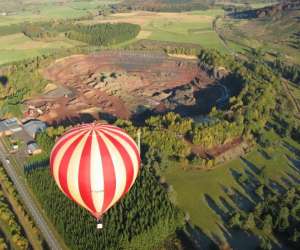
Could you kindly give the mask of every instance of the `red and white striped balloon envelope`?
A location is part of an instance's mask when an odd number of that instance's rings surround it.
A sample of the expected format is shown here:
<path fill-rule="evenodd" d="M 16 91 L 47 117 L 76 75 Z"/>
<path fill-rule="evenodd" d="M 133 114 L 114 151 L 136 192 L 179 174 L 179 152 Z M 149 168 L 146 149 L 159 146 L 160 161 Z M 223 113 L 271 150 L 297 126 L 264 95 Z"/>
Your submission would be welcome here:
<path fill-rule="evenodd" d="M 52 175 L 60 190 L 69 198 L 88 210 L 92 215 L 98 219 L 123 196 L 128 192 L 134 183 L 138 173 L 140 162 L 140 157 L 139 150 L 134 140 L 122 129 L 112 125 L 104 124 L 95 124 L 94 123 L 80 125 L 69 130 L 58 140 L 52 150 L 50 158 L 50 166 Z"/>

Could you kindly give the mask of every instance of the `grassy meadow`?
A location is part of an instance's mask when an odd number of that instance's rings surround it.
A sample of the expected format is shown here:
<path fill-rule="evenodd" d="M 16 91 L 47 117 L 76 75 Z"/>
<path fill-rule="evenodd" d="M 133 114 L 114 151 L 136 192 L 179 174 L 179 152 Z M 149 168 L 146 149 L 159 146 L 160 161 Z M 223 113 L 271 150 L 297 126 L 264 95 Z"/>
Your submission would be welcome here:
<path fill-rule="evenodd" d="M 50 53 L 57 49 L 67 48 L 71 48 L 77 46 L 84 45 L 84 43 L 67 39 L 63 36 L 60 36 L 54 39 L 48 40 L 40 40 L 42 41 L 33 40 L 21 33 L 14 34 L 5 36 L 0 36 L 0 64 L 8 63 L 14 61 L 16 61 L 28 58 Z"/>

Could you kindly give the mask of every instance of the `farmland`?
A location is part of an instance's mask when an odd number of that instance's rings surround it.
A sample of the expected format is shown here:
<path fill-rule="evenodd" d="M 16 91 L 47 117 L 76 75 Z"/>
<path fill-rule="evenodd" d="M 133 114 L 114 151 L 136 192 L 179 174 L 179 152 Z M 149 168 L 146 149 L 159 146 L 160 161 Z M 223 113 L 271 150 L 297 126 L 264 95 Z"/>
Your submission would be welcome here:
<path fill-rule="evenodd" d="M 93 9 L 97 2 L 100 6 L 102 2 L 94 1 L 90 2 L 74 2 L 61 6 L 46 6 L 40 7 L 39 14 L 28 10 L 18 13 L 5 16 L 0 16 L 0 27 L 20 23 L 25 21 L 36 22 L 46 21 L 58 19 L 66 19 L 84 17 L 88 17 L 88 20 L 76 22 L 81 24 L 90 25 L 100 23 L 131 23 L 141 25 L 141 31 L 135 39 L 115 45 L 109 47 L 124 47 L 137 41 L 146 39 L 151 41 L 168 42 L 176 42 L 201 46 L 208 48 L 214 48 L 226 52 L 226 50 L 216 33 L 214 32 L 212 24 L 214 19 L 217 15 L 223 15 L 224 11 L 220 9 L 214 9 L 203 11 L 197 11 L 178 13 L 163 13 L 139 11 L 124 13 L 113 14 L 106 16 L 94 16 L 96 12 L 89 12 L 89 8 Z M 67 39 L 62 33 L 57 37 L 49 39 L 41 39 L 37 41 L 27 37 L 23 34 L 19 32 L 14 34 L 0 36 L 0 64 L 21 60 L 41 55 L 54 53 L 57 49 L 64 49 L 82 46 L 86 47 L 87 44 L 74 41 Z M 71 3 L 74 8 L 70 8 Z M 77 6 L 76 9 L 73 5 Z"/>
<path fill-rule="evenodd" d="M 40 55 L 49 54 L 58 49 L 64 49 L 71 48 L 82 45 L 83 43 L 68 39 L 63 36 L 47 41 L 35 41 L 26 36 L 22 33 L 18 33 L 16 34 L 0 37 L 0 53 L 0 64 L 6 63 L 19 60 L 26 59 L 29 57 L 40 56 Z"/>
<path fill-rule="evenodd" d="M 225 49 L 217 35 L 214 31 L 212 25 L 214 18 L 218 15 L 224 14 L 223 10 L 219 9 L 212 9 L 212 10 L 175 13 L 161 13 L 141 11 L 114 14 L 106 17 L 96 17 L 92 20 L 83 21 L 83 23 L 101 23 L 106 22 L 110 23 L 121 22 L 125 22 L 139 24 L 141 27 L 141 31 L 137 39 L 146 39 L 160 41 L 177 42 L 197 44 L 207 48 L 215 48 L 224 51 Z"/>
<path fill-rule="evenodd" d="M 101 10 L 107 6 L 108 4 L 115 3 L 114 1 L 95 0 L 91 1 L 67 1 L 63 3 L 59 1 L 39 0 L 36 0 L 34 5 L 29 1 L 24 1 L 22 7 L 22 4 L 11 1 L 4 0 L 0 2 L 1 10 L 8 14 L 5 16 L 0 16 L 0 26 L 3 25 L 16 24 L 14 23 L 26 22 L 45 21 L 53 19 L 70 19 L 83 17 L 94 14 L 99 10 Z"/>
<path fill-rule="evenodd" d="M 113 3 L 113 1 L 104 1 L 100 0 L 90 1 L 67 1 L 66 3 L 62 4 L 58 2 L 39 0 L 34 2 L 34 4 L 30 1 L 23 1 L 24 6 L 11 1 L 5 1 L 0 3 L 1 7 L 1 11 L 7 11 L 5 15 L 0 15 L 0 27 L 27 22 L 36 22 L 67 19 L 84 18 L 95 14 L 100 10 L 105 9 L 108 4 Z M 77 46 L 81 46 L 86 44 L 80 42 L 69 40 L 62 34 L 54 39 L 50 39 L 37 41 L 30 39 L 20 32 L 5 36 L 0 36 L 0 64 L 3 64 L 11 62 L 18 61 L 38 56 L 51 54 L 60 49 L 64 49 L 73 48 Z"/>

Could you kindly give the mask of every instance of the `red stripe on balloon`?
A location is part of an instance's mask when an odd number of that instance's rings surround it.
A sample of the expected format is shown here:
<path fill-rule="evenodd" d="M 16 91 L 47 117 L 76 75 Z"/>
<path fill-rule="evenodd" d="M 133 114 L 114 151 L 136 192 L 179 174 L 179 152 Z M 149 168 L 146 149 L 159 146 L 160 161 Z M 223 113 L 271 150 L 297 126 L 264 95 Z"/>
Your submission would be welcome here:
<path fill-rule="evenodd" d="M 59 151 L 65 144 L 70 138 L 71 137 L 77 136 L 80 132 L 82 132 L 83 131 L 79 131 L 75 133 L 74 133 L 71 135 L 66 136 L 65 138 L 61 138 L 56 144 L 55 147 L 52 151 L 50 157 L 50 168 L 52 176 L 53 176 L 53 173 L 54 161 L 57 155 L 57 154 Z"/>
<path fill-rule="evenodd" d="M 103 174 L 104 186 L 104 198 L 103 205 L 100 213 L 104 213 L 108 208 L 115 194 L 116 186 L 116 179 L 114 165 L 108 149 L 106 144 L 99 133 L 99 131 L 97 131 L 97 138 L 101 156 Z"/>
<path fill-rule="evenodd" d="M 125 188 L 122 193 L 121 197 L 128 191 L 133 180 L 134 172 L 134 168 L 132 160 L 129 154 L 122 144 L 115 138 L 106 132 L 102 131 L 109 140 L 114 144 L 116 148 L 119 152 L 124 163 L 124 164 L 126 171 L 126 183 Z"/>
<path fill-rule="evenodd" d="M 78 178 L 79 188 L 80 194 L 87 207 L 93 212 L 96 212 L 93 202 L 91 190 L 91 174 L 90 170 L 91 168 L 91 164 L 95 164 L 96 163 L 91 163 L 91 152 L 92 138 L 92 134 L 90 131 L 89 134 L 82 151 L 79 168 Z"/>
<path fill-rule="evenodd" d="M 70 199 L 74 200 L 74 199 L 71 194 L 68 187 L 68 182 L 67 178 L 68 174 L 68 168 L 70 159 L 75 149 L 78 144 L 82 139 L 86 133 L 84 133 L 81 135 L 76 139 L 71 144 L 67 149 L 60 163 L 59 170 L 59 183 L 61 187 L 64 192 Z"/>
<path fill-rule="evenodd" d="M 136 145 L 129 137 L 127 134 L 125 135 L 121 133 L 120 133 L 117 131 L 113 131 L 109 129 L 103 128 L 103 131 L 107 131 L 113 133 L 121 138 L 127 142 L 134 151 L 138 161 L 138 165 L 140 165 L 140 155 L 138 149 Z"/>
<path fill-rule="evenodd" d="M 124 129 L 117 127 L 113 125 L 106 124 L 102 124 L 100 125 L 96 128 L 100 128 L 100 129 L 104 128 L 108 128 L 120 131 L 125 132 Z"/>

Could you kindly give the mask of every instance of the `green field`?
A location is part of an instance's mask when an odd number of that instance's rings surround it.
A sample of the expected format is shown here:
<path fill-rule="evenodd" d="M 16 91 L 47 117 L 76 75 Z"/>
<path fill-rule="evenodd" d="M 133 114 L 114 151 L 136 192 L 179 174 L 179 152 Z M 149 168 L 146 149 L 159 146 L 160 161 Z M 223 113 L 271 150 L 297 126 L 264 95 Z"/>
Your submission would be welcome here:
<path fill-rule="evenodd" d="M 96 14 L 98 10 L 104 9 L 106 5 L 118 2 L 113 0 L 106 1 L 104 0 L 94 0 L 88 1 L 84 0 L 72 1 L 67 1 L 63 4 L 58 1 L 53 0 L 39 0 L 23 1 L 21 5 L 14 1 L 3 0 L 0 4 L 1 9 L 0 13 L 7 8 L 7 15 L 0 15 L 0 26 L 4 26 L 26 22 L 34 22 L 47 21 L 59 19 L 70 19 L 84 17 Z M 48 40 L 33 40 L 20 33 L 4 36 L 0 36 L 0 64 L 8 63 L 25 59 L 41 55 L 49 54 L 54 52 L 58 49 L 65 49 L 79 46 L 85 44 L 65 38 L 63 34 L 54 39 Z"/>
<path fill-rule="evenodd" d="M 28 58 L 51 53 L 57 49 L 66 48 L 71 48 L 77 46 L 84 45 L 84 43 L 79 42 L 67 39 L 63 36 L 60 36 L 54 39 L 47 41 L 38 41 L 32 40 L 28 37 L 21 33 L 5 36 L 0 37 L 0 64 L 8 63 L 14 61 L 16 61 Z"/>
<path fill-rule="evenodd" d="M 248 200 L 252 200 L 248 193 L 237 181 L 234 176 L 234 173 L 243 173 L 248 172 L 259 178 L 255 172 L 260 169 L 265 168 L 264 173 L 267 177 L 277 182 L 286 187 L 285 179 L 293 183 L 292 176 L 299 180 L 300 176 L 299 166 L 296 167 L 292 161 L 298 159 L 299 155 L 300 145 L 292 140 L 287 138 L 282 141 L 276 134 L 269 132 L 268 137 L 273 141 L 277 141 L 278 146 L 266 149 L 258 148 L 247 155 L 243 158 L 237 159 L 219 166 L 217 169 L 210 171 L 201 171 L 193 170 L 185 171 L 175 167 L 167 169 L 163 174 L 170 185 L 175 189 L 178 206 L 189 214 L 192 223 L 199 227 L 201 230 L 211 238 L 215 235 L 224 240 L 222 229 L 225 225 L 219 214 L 208 205 L 207 196 L 224 212 L 230 212 L 226 206 L 221 202 L 220 198 L 226 200 L 230 206 L 237 208 L 237 205 L 228 196 L 224 191 L 224 187 L 239 191 Z"/>
<path fill-rule="evenodd" d="M 168 42 L 176 42 L 197 44 L 207 48 L 214 48 L 225 52 L 225 48 L 218 36 L 213 29 L 213 21 L 216 16 L 225 14 L 222 9 L 210 9 L 205 11 L 197 11 L 177 13 L 162 13 L 139 11 L 128 13 L 123 13 L 115 14 L 105 17 L 97 17 L 92 20 L 84 21 L 82 22 L 90 24 L 108 22 L 125 22 L 139 24 L 142 30 L 137 39 L 145 39 Z"/>
<path fill-rule="evenodd" d="M 86 24 L 91 24 L 107 22 L 125 22 L 139 24 L 142 29 L 137 38 L 122 44 L 115 45 L 112 47 L 120 47 L 125 46 L 140 39 L 145 39 L 168 42 L 175 42 L 196 44 L 208 48 L 215 48 L 225 52 L 227 50 L 213 29 L 212 25 L 214 18 L 218 15 L 223 15 L 224 11 L 220 9 L 212 9 L 205 11 L 196 11 L 180 13 L 167 13 L 145 12 L 141 11 L 128 13 L 121 13 L 103 17 L 98 16 L 90 20 L 80 22 Z M 50 40 L 33 40 L 20 33 L 0 37 L 0 65 L 6 63 L 21 60 L 39 55 L 53 53 L 56 49 L 60 49 L 76 47 L 84 44 L 67 39 L 62 34 L 57 38 Z M 27 21 L 37 21 L 61 18 L 73 18 L 87 15 L 91 9 L 97 8 L 103 4 L 107 4 L 111 2 L 93 0 L 88 2 L 86 1 L 70 2 L 62 6 L 55 5 L 51 6 L 46 4 L 45 6 L 39 8 L 39 14 L 32 10 L 28 10 L 7 16 L 0 16 L 0 25 L 7 25 Z"/>
<path fill-rule="evenodd" d="M 27 21 L 31 22 L 38 21 L 45 21 L 53 19 L 77 18 L 86 16 L 90 14 L 95 14 L 97 10 L 101 10 L 107 5 L 112 3 L 116 3 L 118 1 L 111 0 L 107 1 L 103 0 L 95 0 L 87 1 L 83 0 L 73 1 L 66 1 L 65 3 L 61 4 L 58 2 L 47 0 L 40 0 L 36 1 L 36 5 L 32 5 L 28 4 L 23 9 L 19 9 L 18 6 L 11 7 L 12 10 L 7 12 L 7 16 L 0 16 L 0 25 L 7 25 Z M 6 3 L 0 3 L 4 5 Z"/>
<path fill-rule="evenodd" d="M 152 33 L 147 39 L 162 41 L 178 42 L 187 43 L 199 44 L 204 47 L 217 48 L 215 49 L 223 50 L 224 48 L 219 39 L 217 35 L 213 30 L 211 20 L 204 20 L 202 21 L 199 17 L 199 21 L 191 22 L 187 22 L 183 21 L 180 23 L 173 21 L 166 20 L 162 20 L 151 22 L 143 29 Z"/>

